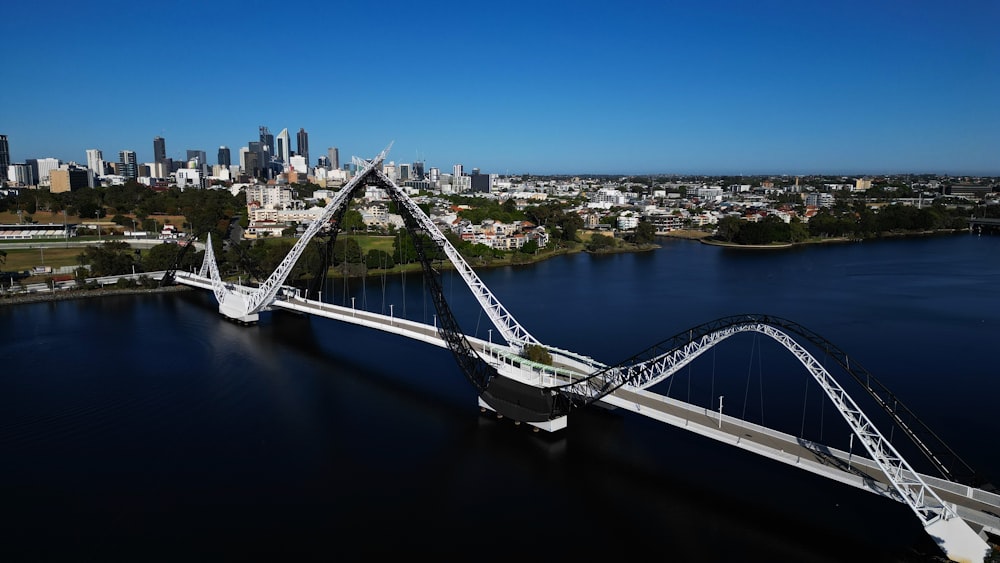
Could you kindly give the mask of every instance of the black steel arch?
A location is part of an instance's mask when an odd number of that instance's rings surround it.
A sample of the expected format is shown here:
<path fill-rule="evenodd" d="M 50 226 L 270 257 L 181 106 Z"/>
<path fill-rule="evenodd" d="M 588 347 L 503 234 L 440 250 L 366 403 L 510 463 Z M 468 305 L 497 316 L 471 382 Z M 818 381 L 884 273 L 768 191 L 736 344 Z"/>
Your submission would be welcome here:
<path fill-rule="evenodd" d="M 508 378 L 498 377 L 498 372 L 475 352 L 448 305 L 442 285 L 440 272 L 432 263 L 434 256 L 445 256 L 440 243 L 426 233 L 401 200 L 402 196 L 398 191 L 377 177 L 368 180 L 385 189 L 397 206 L 403 218 L 407 231 L 411 237 L 421 265 L 423 277 L 431 294 L 438 317 L 438 329 L 463 373 L 476 390 L 480 398 L 497 412 L 523 422 L 543 422 L 568 414 L 572 405 L 569 398 L 552 390 L 521 383 Z"/>

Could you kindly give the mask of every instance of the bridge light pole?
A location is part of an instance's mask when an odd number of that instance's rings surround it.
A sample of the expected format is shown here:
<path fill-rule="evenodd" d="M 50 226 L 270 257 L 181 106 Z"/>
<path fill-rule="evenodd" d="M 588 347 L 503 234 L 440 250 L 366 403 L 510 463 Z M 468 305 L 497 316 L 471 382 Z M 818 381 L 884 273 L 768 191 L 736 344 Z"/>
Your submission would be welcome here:
<path fill-rule="evenodd" d="M 722 422 L 722 421 L 723 399 L 724 395 L 720 395 L 719 398 L 719 417 L 718 421 L 719 427 L 721 430 Z"/>
<path fill-rule="evenodd" d="M 433 322 L 435 330 L 435 333 L 437 330 L 436 319 L 437 315 L 435 313 L 433 316 Z"/>
<path fill-rule="evenodd" d="M 849 472 L 851 469 L 851 464 L 852 460 L 853 448 L 854 434 L 852 433 L 850 434 L 849 447 L 848 470 Z"/>
<path fill-rule="evenodd" d="M 355 305 L 355 297 L 351 297 L 352 307 L 352 316 L 356 316 Z"/>
<path fill-rule="evenodd" d="M 390 304 L 390 326 L 394 325 L 393 324 L 393 317 L 394 319 L 393 310 L 394 305 L 392 304 Z"/>

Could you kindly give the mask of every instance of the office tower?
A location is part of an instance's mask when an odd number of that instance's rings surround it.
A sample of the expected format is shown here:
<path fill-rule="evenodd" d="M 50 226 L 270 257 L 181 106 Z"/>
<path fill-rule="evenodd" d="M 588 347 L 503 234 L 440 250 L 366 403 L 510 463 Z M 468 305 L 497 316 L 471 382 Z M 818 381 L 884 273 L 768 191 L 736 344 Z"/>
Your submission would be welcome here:
<path fill-rule="evenodd" d="M 33 163 L 34 178 L 38 181 L 39 185 L 48 185 L 50 181 L 50 174 L 52 170 L 57 170 L 62 163 L 57 158 L 45 158 L 41 159 L 36 159 L 29 161 Z"/>
<path fill-rule="evenodd" d="M 35 185 L 35 182 L 31 165 L 27 163 L 12 163 L 8 166 L 8 170 L 6 178 L 12 185 L 19 186 L 30 186 Z"/>
<path fill-rule="evenodd" d="M 412 179 L 411 175 L 411 171 L 410 164 L 404 163 L 400 163 L 398 166 L 398 178 L 400 182 L 404 182 Z"/>
<path fill-rule="evenodd" d="M 7 177 L 7 172 L 10 165 L 10 157 L 8 139 L 6 134 L 0 134 L 0 182 Z"/>
<path fill-rule="evenodd" d="M 138 167 L 136 153 L 130 150 L 123 150 L 119 152 L 118 174 L 122 176 L 127 180 L 135 180 L 138 176 Z"/>
<path fill-rule="evenodd" d="M 412 163 L 412 174 L 415 180 L 421 181 L 425 179 L 424 162 L 420 161 Z"/>
<path fill-rule="evenodd" d="M 161 163 L 166 160 L 165 139 L 158 136 L 153 138 L 153 154 L 155 163 Z"/>
<path fill-rule="evenodd" d="M 218 161 L 217 163 L 221 166 L 229 167 L 231 164 L 231 158 L 230 149 L 225 146 L 220 146 L 218 153 Z"/>
<path fill-rule="evenodd" d="M 257 177 L 268 178 L 270 174 L 268 165 L 275 154 L 275 142 L 274 137 L 266 126 L 259 126 L 259 142 L 256 144 L 257 150 L 255 151 L 258 156 L 257 161 Z"/>
<path fill-rule="evenodd" d="M 339 154 L 339 148 L 333 147 L 328 149 L 328 157 L 330 165 L 330 169 L 340 169 Z"/>
<path fill-rule="evenodd" d="M 297 134 L 297 154 L 301 156 L 305 159 L 305 163 L 308 168 L 309 164 L 308 133 L 301 127 Z"/>
<path fill-rule="evenodd" d="M 85 187 L 94 187 L 94 176 L 91 170 L 78 167 L 74 165 L 65 165 L 50 172 L 50 193 L 61 193 L 70 192 Z"/>
<path fill-rule="evenodd" d="M 98 149 L 86 149 L 87 159 L 87 166 L 96 176 L 100 176 L 104 174 L 104 164 L 102 151 Z"/>
<path fill-rule="evenodd" d="M 325 156 L 320 156 L 317 160 L 317 167 L 322 169 L 330 170 L 329 159 Z"/>
<path fill-rule="evenodd" d="M 245 172 L 253 177 L 261 177 L 262 164 L 264 155 L 266 154 L 266 150 L 261 142 L 252 141 L 248 143 L 248 151 Z"/>
<path fill-rule="evenodd" d="M 286 166 L 289 162 L 290 154 L 290 137 L 287 128 L 283 128 L 276 138 L 275 155 L 280 163 Z"/>

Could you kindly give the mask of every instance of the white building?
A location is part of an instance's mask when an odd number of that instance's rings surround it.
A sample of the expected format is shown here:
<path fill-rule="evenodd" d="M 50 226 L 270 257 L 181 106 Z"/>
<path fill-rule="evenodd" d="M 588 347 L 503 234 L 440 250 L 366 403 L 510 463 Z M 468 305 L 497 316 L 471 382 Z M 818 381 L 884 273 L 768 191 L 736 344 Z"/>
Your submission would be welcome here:
<path fill-rule="evenodd" d="M 259 208 L 266 209 L 284 209 L 290 207 L 292 202 L 292 193 L 290 188 L 281 186 L 263 185 L 253 185 L 246 188 L 246 199 L 248 208 L 252 205 Z"/>
<path fill-rule="evenodd" d="M 300 174 L 308 174 L 308 166 L 305 157 L 300 155 L 295 155 L 290 157 L 289 162 L 289 167 L 295 171 Z"/>
<path fill-rule="evenodd" d="M 200 170 L 196 168 L 184 168 L 177 171 L 175 177 L 175 183 L 182 191 L 188 188 L 202 188 L 202 178 Z"/>
<path fill-rule="evenodd" d="M 38 178 L 36 179 L 39 185 L 50 185 L 50 174 L 52 170 L 58 169 L 61 163 L 58 159 L 52 158 L 37 159 Z"/>
<path fill-rule="evenodd" d="M 287 128 L 284 128 L 275 138 L 276 147 L 275 148 L 276 155 L 279 161 L 284 165 L 290 164 L 290 137 Z"/>
<path fill-rule="evenodd" d="M 34 185 L 33 171 L 31 166 L 25 163 L 12 163 L 8 166 L 7 175 L 7 181 L 13 186 L 29 186 Z"/>
<path fill-rule="evenodd" d="M 87 161 L 87 167 L 98 177 L 104 175 L 104 164 L 102 151 L 98 149 L 86 149 Z"/>

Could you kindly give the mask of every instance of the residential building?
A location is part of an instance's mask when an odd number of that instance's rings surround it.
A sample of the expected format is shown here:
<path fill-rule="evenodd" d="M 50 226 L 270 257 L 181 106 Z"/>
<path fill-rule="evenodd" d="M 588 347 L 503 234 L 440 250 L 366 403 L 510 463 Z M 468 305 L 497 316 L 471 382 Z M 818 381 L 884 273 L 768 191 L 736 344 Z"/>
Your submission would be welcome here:
<path fill-rule="evenodd" d="M 127 150 L 122 150 L 119 154 L 118 168 L 117 173 L 122 176 L 126 180 L 135 180 L 138 176 L 138 165 L 135 151 Z"/>

